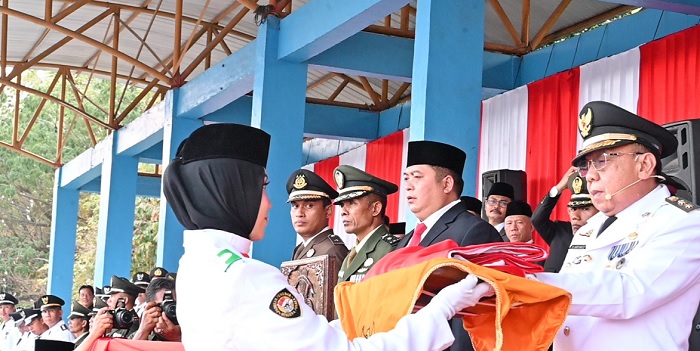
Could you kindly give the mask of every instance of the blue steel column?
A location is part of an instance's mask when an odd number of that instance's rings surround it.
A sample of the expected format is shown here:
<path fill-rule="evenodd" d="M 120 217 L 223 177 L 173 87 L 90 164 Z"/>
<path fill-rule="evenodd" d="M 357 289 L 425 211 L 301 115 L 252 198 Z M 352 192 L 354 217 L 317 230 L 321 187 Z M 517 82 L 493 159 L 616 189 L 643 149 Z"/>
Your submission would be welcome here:
<path fill-rule="evenodd" d="M 131 156 L 116 155 L 116 148 L 118 133 L 112 133 L 105 140 L 107 144 L 104 160 L 102 165 L 100 195 L 100 206 L 98 226 L 97 251 L 95 263 L 94 282 L 99 285 L 109 285 L 111 276 L 116 275 L 130 278 L 132 255 L 132 244 L 134 227 L 135 207 L 138 172 L 138 158 Z"/>
<path fill-rule="evenodd" d="M 278 267 L 282 261 L 289 260 L 295 245 L 296 236 L 291 223 L 285 185 L 287 178 L 293 171 L 301 166 L 307 75 L 307 63 L 293 63 L 277 60 L 279 37 L 279 18 L 269 18 L 258 30 L 257 47 L 251 126 L 260 128 L 271 134 L 271 145 L 267 171 L 270 181 L 267 190 L 273 205 L 271 210 L 265 239 L 254 245 L 253 255 L 258 259 Z"/>
<path fill-rule="evenodd" d="M 76 243 L 76 238 L 79 204 L 79 191 L 76 189 L 70 189 L 61 187 L 62 168 L 58 168 L 55 173 L 55 179 L 53 193 L 52 215 L 50 245 L 48 281 L 47 284 L 47 293 L 55 295 L 69 300 L 72 295 L 72 290 Z"/>
<path fill-rule="evenodd" d="M 180 258 L 184 252 L 183 246 L 183 232 L 184 228 L 177 219 L 170 205 L 168 205 L 162 191 L 162 181 L 161 183 L 160 212 L 158 232 L 157 253 L 156 265 L 165 268 L 169 271 L 177 271 Z M 196 119 L 179 118 L 174 116 L 175 106 L 177 106 L 179 94 L 179 90 L 171 90 L 166 95 L 166 109 L 165 113 L 166 119 L 163 132 L 163 156 L 162 165 L 164 170 L 174 157 L 180 143 L 191 134 L 194 130 L 203 125 L 202 120 Z"/>
<path fill-rule="evenodd" d="M 485 2 L 481 0 L 448 1 L 438 0 L 418 0 L 418 9 L 416 17 L 412 87 L 410 135 L 410 140 L 430 140 L 443 142 L 459 147 L 467 153 L 467 160 L 463 174 L 465 194 L 474 195 L 477 179 L 478 152 L 480 132 L 480 111 L 483 59 Z"/>

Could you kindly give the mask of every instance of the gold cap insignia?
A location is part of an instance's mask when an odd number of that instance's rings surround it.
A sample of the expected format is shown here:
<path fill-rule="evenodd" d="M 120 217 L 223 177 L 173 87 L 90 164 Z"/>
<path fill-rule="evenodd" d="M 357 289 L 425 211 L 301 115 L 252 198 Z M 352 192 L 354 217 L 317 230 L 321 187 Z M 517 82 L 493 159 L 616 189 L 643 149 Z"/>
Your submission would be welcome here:
<path fill-rule="evenodd" d="M 578 176 L 574 178 L 572 182 L 572 190 L 573 190 L 575 194 L 580 194 L 582 190 L 583 181 L 581 177 Z"/>
<path fill-rule="evenodd" d="M 157 269 L 155 272 L 155 275 L 158 276 L 162 276 L 163 274 L 162 270 L 161 269 Z"/>
<path fill-rule="evenodd" d="M 592 111 L 589 107 L 586 112 L 580 116 L 579 117 L 578 122 L 578 126 L 580 134 L 583 138 L 585 138 L 590 135 L 590 133 L 592 126 L 592 120 L 593 116 Z"/>
<path fill-rule="evenodd" d="M 307 182 L 304 174 L 300 174 L 298 175 L 297 175 L 293 184 L 293 187 L 296 189 L 304 189 L 308 184 Z"/>
<path fill-rule="evenodd" d="M 43 303 L 44 304 L 48 304 L 49 300 L 49 297 L 47 296 L 45 296 L 41 298 Z"/>
<path fill-rule="evenodd" d="M 342 172 L 338 170 L 337 169 L 334 173 L 334 179 L 338 189 L 343 188 L 344 182 L 344 176 Z"/>

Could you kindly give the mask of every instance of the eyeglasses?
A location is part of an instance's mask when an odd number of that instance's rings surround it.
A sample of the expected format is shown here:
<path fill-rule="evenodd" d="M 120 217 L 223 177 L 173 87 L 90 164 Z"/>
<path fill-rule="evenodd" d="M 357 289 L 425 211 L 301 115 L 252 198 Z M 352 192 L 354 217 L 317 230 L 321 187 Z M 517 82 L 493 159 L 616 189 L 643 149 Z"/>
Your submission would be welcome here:
<path fill-rule="evenodd" d="M 579 173 L 582 177 L 586 176 L 590 168 L 593 167 L 596 171 L 600 171 L 604 169 L 607 164 L 609 157 L 612 157 L 626 155 L 635 155 L 635 162 L 638 156 L 644 154 L 643 152 L 627 152 L 625 153 L 621 152 L 619 153 L 603 153 L 599 156 L 597 160 L 581 160 L 577 166 Z"/>
<path fill-rule="evenodd" d="M 501 207 L 507 207 L 509 201 L 502 200 L 500 201 L 493 199 L 490 198 L 486 200 L 487 204 L 492 205 L 490 206 L 495 206 L 497 205 Z"/>

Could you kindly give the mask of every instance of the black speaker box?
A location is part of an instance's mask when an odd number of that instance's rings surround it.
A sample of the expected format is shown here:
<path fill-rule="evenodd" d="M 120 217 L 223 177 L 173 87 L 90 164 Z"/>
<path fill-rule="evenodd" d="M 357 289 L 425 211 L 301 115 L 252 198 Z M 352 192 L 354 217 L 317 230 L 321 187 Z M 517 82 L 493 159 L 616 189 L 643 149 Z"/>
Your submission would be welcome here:
<path fill-rule="evenodd" d="M 497 182 L 503 182 L 513 186 L 515 199 L 514 200 L 527 201 L 527 181 L 526 172 L 519 170 L 502 169 L 498 170 L 494 170 L 482 173 L 482 200 L 485 200 L 492 185 Z"/>
<path fill-rule="evenodd" d="M 675 135 L 678 141 L 678 147 L 676 152 L 662 160 L 662 170 L 666 175 L 674 177 L 674 180 L 683 186 L 688 190 L 678 190 L 677 195 L 692 201 L 697 204 L 699 203 L 698 192 L 700 189 L 700 180 L 697 172 L 700 171 L 700 119 L 694 119 L 666 124 L 664 127 Z"/>

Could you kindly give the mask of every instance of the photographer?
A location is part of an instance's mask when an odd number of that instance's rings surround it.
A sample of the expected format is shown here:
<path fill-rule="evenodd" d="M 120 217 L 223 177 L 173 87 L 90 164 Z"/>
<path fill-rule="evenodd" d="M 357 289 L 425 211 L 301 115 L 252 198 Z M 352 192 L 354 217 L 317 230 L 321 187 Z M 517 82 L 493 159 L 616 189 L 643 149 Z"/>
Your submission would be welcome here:
<path fill-rule="evenodd" d="M 175 281 L 168 279 L 156 279 L 151 282 L 146 290 L 146 303 L 139 328 L 133 336 L 134 340 L 175 341 L 181 341 L 181 331 L 176 318 L 169 318 L 168 315 L 173 316 L 175 309 Z"/>

